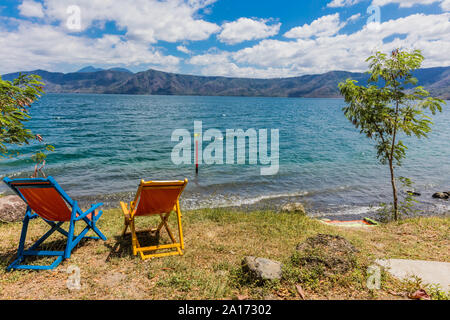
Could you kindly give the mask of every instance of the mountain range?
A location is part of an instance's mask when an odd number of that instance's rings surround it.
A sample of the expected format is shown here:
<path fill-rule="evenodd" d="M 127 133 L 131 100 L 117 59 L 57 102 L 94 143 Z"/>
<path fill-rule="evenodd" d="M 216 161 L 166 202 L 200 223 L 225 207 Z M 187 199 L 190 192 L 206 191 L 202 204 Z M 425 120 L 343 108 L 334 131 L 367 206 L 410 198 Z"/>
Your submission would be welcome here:
<path fill-rule="evenodd" d="M 341 97 L 338 88 L 338 83 L 349 78 L 356 80 L 361 84 L 366 84 L 368 74 L 342 71 L 333 71 L 322 74 L 285 78 L 261 79 L 187 75 L 159 71 L 151 69 L 143 72 L 135 73 L 123 68 L 114 68 L 106 70 L 92 67 L 86 67 L 76 72 L 68 73 L 49 72 L 44 70 L 27 71 L 23 73 L 40 75 L 45 85 L 45 93 L 79 93 L 173 95 L 231 96 L 284 97 L 331 98 Z M 416 70 L 414 75 L 418 78 L 419 84 L 425 87 L 432 95 L 445 99 L 450 99 L 450 67 L 436 67 Z M 20 73 L 11 73 L 1 76 L 5 80 L 14 80 Z"/>
<path fill-rule="evenodd" d="M 86 73 L 95 72 L 104 71 L 106 70 L 104 69 L 100 68 L 96 68 L 92 66 L 87 66 L 77 71 L 76 73 Z M 128 73 L 132 73 L 131 71 L 125 68 L 121 68 L 117 67 L 115 68 L 105 69 L 111 71 L 120 71 Z"/>

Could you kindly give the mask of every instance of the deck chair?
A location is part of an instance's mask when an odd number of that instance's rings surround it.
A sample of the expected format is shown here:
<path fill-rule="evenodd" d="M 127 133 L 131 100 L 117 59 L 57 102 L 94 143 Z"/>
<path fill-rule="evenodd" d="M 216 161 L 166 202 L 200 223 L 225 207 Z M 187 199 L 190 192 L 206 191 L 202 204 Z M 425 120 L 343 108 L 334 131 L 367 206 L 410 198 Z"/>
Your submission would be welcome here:
<path fill-rule="evenodd" d="M 72 251 L 79 242 L 84 238 L 99 239 L 106 240 L 106 238 L 95 225 L 102 214 L 102 210 L 96 211 L 103 204 L 99 203 L 91 206 L 87 211 L 83 212 L 78 206 L 77 202 L 72 200 L 51 176 L 47 178 L 19 179 L 14 179 L 4 178 L 3 181 L 26 202 L 27 206 L 26 212 L 23 222 L 22 230 L 17 255 L 17 259 L 8 266 L 6 270 L 17 269 L 50 270 L 55 268 L 60 264 L 62 260 L 70 258 Z M 27 250 L 24 249 L 29 221 L 38 217 L 42 218 L 51 228 Z M 41 244 L 56 231 L 67 237 L 67 241 L 64 251 L 47 251 L 38 249 Z M 21 264 L 25 259 L 26 256 L 52 256 L 56 258 L 51 265 L 29 265 Z M 76 236 L 74 235 L 75 223 L 82 220 L 87 225 L 80 234 Z M 90 230 L 94 231 L 99 237 L 88 237 L 84 235 Z M 68 232 L 60 227 L 66 222 L 70 222 Z"/>
<path fill-rule="evenodd" d="M 129 205 L 123 202 L 120 202 L 121 207 L 124 214 L 124 228 L 121 236 L 125 236 L 128 228 L 130 228 L 132 240 L 132 249 L 134 255 L 140 254 L 143 260 L 151 258 L 161 257 L 175 255 L 183 255 L 184 245 L 183 235 L 181 221 L 181 214 L 179 202 L 179 198 L 189 180 L 185 179 L 184 181 L 152 181 L 146 182 L 142 179 L 134 199 Z M 159 233 L 162 228 L 165 228 L 172 242 L 171 244 L 167 244 L 142 247 L 137 239 L 135 225 L 135 217 L 150 215 L 160 215 L 161 221 L 157 227 L 148 231 Z M 176 240 L 167 222 L 170 215 L 173 211 L 177 213 L 179 241 Z M 146 253 L 153 252 L 149 254 Z"/>

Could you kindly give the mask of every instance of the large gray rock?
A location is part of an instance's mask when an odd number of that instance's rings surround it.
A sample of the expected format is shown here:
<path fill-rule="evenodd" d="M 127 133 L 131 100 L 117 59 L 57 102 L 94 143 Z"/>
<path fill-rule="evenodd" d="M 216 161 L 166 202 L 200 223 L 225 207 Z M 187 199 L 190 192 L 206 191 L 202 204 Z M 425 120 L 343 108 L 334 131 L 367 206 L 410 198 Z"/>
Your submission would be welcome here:
<path fill-rule="evenodd" d="M 246 256 L 243 261 L 243 269 L 249 273 L 258 280 L 277 280 L 281 279 L 282 275 L 282 265 L 280 262 L 271 260 L 264 258 L 255 257 L 251 256 Z"/>
<path fill-rule="evenodd" d="M 15 196 L 10 196 L 0 197 L 0 221 L 5 222 L 16 222 L 20 221 L 24 218 L 26 211 L 27 206 L 23 200 L 19 196 Z"/>
<path fill-rule="evenodd" d="M 307 214 L 306 213 L 306 211 L 302 203 L 289 203 L 284 205 L 283 206 L 281 209 L 282 212 L 288 212 L 295 213 L 303 215 Z"/>

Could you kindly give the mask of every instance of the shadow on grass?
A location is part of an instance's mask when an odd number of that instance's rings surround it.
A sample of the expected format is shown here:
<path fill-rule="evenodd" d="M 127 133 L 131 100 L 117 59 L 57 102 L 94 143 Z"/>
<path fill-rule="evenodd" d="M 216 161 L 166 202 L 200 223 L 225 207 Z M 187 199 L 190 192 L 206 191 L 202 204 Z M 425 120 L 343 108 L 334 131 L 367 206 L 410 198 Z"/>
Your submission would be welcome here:
<path fill-rule="evenodd" d="M 17 255 L 17 250 L 11 250 L 9 251 L 0 253 L 0 267 L 3 271 L 4 270 L 16 259 Z"/>
<path fill-rule="evenodd" d="M 114 258 L 133 257 L 131 234 L 129 233 L 124 236 L 114 236 L 115 242 L 113 246 L 106 243 L 104 244 L 110 249 L 110 253 L 105 261 L 107 262 Z M 160 235 L 161 234 L 147 231 L 137 231 L 136 234 L 139 242 L 142 247 L 147 246 L 154 246 L 159 244 L 160 240 Z"/>
<path fill-rule="evenodd" d="M 59 239 L 55 240 L 42 243 L 39 247 L 33 250 L 56 251 L 64 251 L 67 243 L 67 239 Z M 33 265 L 49 265 L 57 258 L 53 256 L 26 256 L 24 260 L 20 264 Z M 17 248 L 4 253 L 0 253 L 0 268 L 5 269 L 17 258 Z M 76 254 L 77 249 L 93 241 L 99 241 L 95 239 L 84 238 L 79 242 L 71 252 L 71 256 L 72 255 Z M 24 249 L 27 250 L 31 247 L 29 246 Z"/>

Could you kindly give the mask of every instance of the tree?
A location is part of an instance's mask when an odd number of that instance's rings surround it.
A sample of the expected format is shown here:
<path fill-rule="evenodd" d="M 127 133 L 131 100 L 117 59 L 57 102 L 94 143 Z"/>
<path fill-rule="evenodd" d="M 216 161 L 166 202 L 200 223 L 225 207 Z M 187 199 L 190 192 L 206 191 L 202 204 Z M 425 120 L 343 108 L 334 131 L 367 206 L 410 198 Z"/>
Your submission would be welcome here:
<path fill-rule="evenodd" d="M 13 155 L 10 150 L 12 145 L 21 145 L 28 144 L 35 139 L 42 143 L 42 138 L 39 134 L 35 134 L 30 130 L 25 127 L 26 122 L 30 119 L 30 108 L 33 102 L 37 100 L 43 93 L 43 83 L 39 81 L 40 77 L 36 75 L 26 75 L 20 74 L 18 78 L 12 81 L 4 81 L 0 76 L 0 157 L 10 157 Z M 40 164 L 45 164 L 45 151 L 53 151 L 54 147 L 50 145 L 46 145 L 31 158 L 36 162 L 35 175 L 37 172 L 37 166 Z"/>
<path fill-rule="evenodd" d="M 420 50 L 409 51 L 396 49 L 390 55 L 379 52 L 365 60 L 369 63 L 369 77 L 367 86 L 358 86 L 357 81 L 349 79 L 339 84 L 339 89 L 344 98 L 347 105 L 343 109 L 345 116 L 365 135 L 376 142 L 377 157 L 383 165 L 389 164 L 391 182 L 393 194 L 393 215 L 395 220 L 399 219 L 398 199 L 395 175 L 395 166 L 401 166 L 403 160 L 406 156 L 407 147 L 400 139 L 402 134 L 419 138 L 426 137 L 431 130 L 432 120 L 427 114 L 428 109 L 434 116 L 437 111 L 442 112 L 443 100 L 431 97 L 429 93 L 421 86 L 417 86 L 418 80 L 412 76 L 412 72 L 420 68 L 424 59 Z"/>

